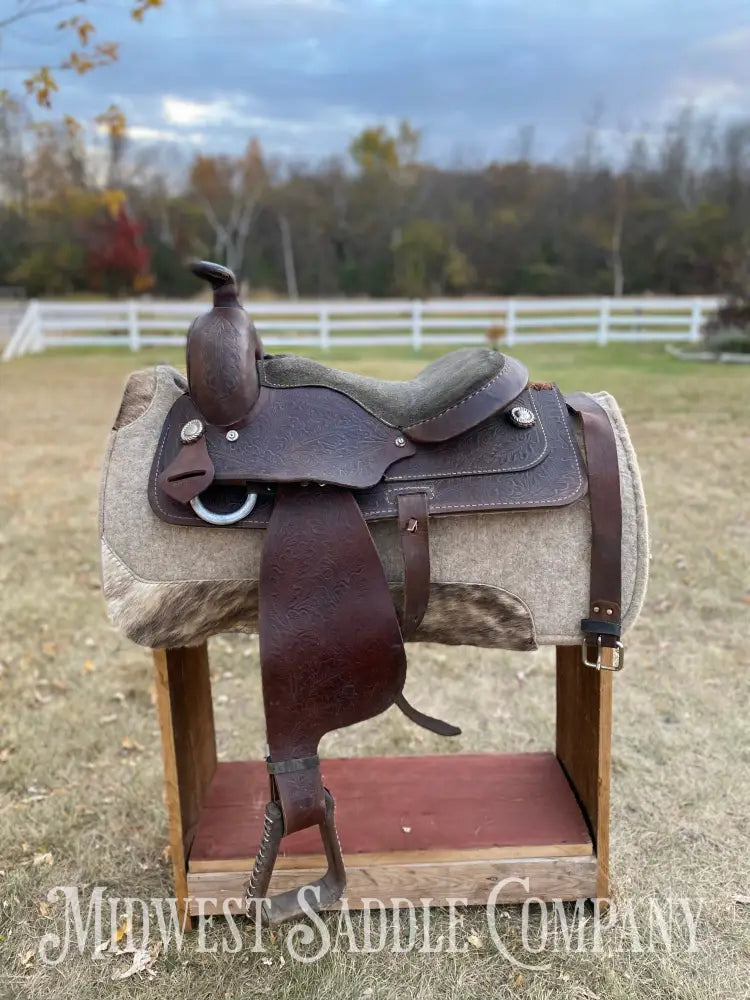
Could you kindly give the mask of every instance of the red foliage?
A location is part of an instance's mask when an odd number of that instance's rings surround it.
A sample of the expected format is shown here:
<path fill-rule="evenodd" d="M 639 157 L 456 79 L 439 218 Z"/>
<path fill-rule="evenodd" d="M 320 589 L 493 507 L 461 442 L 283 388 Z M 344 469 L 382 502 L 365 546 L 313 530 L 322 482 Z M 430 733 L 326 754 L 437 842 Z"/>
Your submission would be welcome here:
<path fill-rule="evenodd" d="M 121 207 L 115 218 L 108 216 L 97 229 L 89 257 L 89 264 L 92 286 L 114 294 L 143 290 L 152 283 L 149 273 L 150 251 L 141 238 L 144 227 L 129 215 L 125 208 Z"/>

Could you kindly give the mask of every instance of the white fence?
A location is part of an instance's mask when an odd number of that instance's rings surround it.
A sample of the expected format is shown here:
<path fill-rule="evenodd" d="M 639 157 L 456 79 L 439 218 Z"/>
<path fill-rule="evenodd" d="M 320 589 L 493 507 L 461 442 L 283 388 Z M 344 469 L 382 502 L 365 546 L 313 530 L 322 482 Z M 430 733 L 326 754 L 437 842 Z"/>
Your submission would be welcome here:
<path fill-rule="evenodd" d="M 334 348 L 340 346 L 377 346 L 406 345 L 418 350 L 425 345 L 486 344 L 490 330 L 498 343 L 511 348 L 515 344 L 553 342 L 591 342 L 603 345 L 613 341 L 699 341 L 702 322 L 721 302 L 716 297 L 647 298 L 491 299 L 271 302 L 246 303 L 266 346 Z M 184 345 L 186 329 L 197 314 L 211 307 L 205 302 L 156 302 L 137 300 L 103 303 L 51 302 L 32 300 L 3 353 L 3 361 L 50 347 L 86 346 L 139 348 Z"/>

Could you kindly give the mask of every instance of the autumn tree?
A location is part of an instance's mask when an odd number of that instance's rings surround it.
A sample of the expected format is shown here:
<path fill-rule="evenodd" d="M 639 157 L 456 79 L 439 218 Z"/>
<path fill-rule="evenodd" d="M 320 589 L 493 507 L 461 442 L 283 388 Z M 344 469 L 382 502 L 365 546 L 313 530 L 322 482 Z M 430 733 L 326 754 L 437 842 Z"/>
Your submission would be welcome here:
<path fill-rule="evenodd" d="M 88 0 L 17 0 L 15 10 L 0 18 L 0 45 L 3 41 L 7 29 L 23 21 L 38 24 L 51 24 L 69 40 L 70 47 L 66 56 L 54 65 L 45 64 L 29 69 L 23 81 L 25 91 L 41 108 L 50 108 L 59 89 L 61 76 L 69 72 L 80 76 L 100 67 L 110 65 L 119 58 L 119 44 L 110 40 L 100 40 L 95 25 L 87 15 L 89 7 Z M 142 21 L 148 9 L 161 7 L 165 0 L 128 0 L 128 10 L 133 20 Z M 13 101 L 14 97 L 6 88 L 0 91 L 0 99 L 6 102 Z"/>
<path fill-rule="evenodd" d="M 241 156 L 196 156 L 190 169 L 189 192 L 201 209 L 210 228 L 213 238 L 212 257 L 233 270 L 238 276 L 242 274 L 249 234 L 259 212 L 263 197 L 267 190 L 269 178 L 260 143 L 252 138 Z"/>
<path fill-rule="evenodd" d="M 131 216 L 123 204 L 114 215 L 102 216 L 94 233 L 88 259 L 92 288 L 114 295 L 143 292 L 151 287 L 152 281 L 149 271 L 150 255 L 148 247 L 143 243 L 142 236 L 144 227 Z"/>

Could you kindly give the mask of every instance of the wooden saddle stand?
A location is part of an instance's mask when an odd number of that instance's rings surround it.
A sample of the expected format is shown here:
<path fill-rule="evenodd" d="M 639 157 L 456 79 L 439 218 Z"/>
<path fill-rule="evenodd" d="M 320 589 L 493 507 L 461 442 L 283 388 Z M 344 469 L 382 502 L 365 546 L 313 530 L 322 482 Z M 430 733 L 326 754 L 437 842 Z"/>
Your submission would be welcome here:
<path fill-rule="evenodd" d="M 617 443 L 608 414 L 590 395 L 562 396 L 554 384 L 529 384 L 525 366 L 510 357 L 480 349 L 447 354 L 409 383 L 376 383 L 317 365 L 313 377 L 297 358 L 265 355 L 255 328 L 238 301 L 234 276 L 228 269 L 201 261 L 192 269 L 214 287 L 214 310 L 192 323 L 187 346 L 187 391 L 178 396 L 163 422 L 148 484 L 150 508 L 159 520 L 187 528 L 264 531 L 258 581 L 258 628 L 271 790 L 264 810 L 259 809 L 259 764 L 216 764 L 206 646 L 156 651 L 156 662 L 176 880 L 182 907 L 191 896 L 210 896 L 218 909 L 245 884 L 248 915 L 262 897 L 262 919 L 271 925 L 300 915 L 299 883 L 313 887 L 304 897 L 314 909 L 334 906 L 348 885 L 329 785 L 339 791 L 342 837 L 351 860 L 350 906 L 371 895 L 431 896 L 437 905 L 453 894 L 481 903 L 504 875 L 533 876 L 531 895 L 573 898 L 607 894 L 611 671 L 622 668 L 621 617 L 622 518 Z M 405 700 L 406 642 L 414 637 L 430 603 L 430 531 L 435 519 L 470 513 L 546 509 L 570 505 L 586 495 L 590 510 L 589 607 L 581 622 L 579 646 L 557 646 L 557 754 L 456 756 L 401 758 L 396 776 L 391 758 L 326 762 L 324 783 L 317 748 L 324 734 L 380 714 L 395 703 L 412 721 L 446 737 L 460 733 L 456 727 L 424 714 Z M 389 519 L 397 524 L 404 584 L 395 590 L 388 581 L 369 526 Z M 516 878 L 499 900 L 524 898 Z M 310 877 L 324 856 L 327 869 L 321 878 Z M 582 435 L 585 463 L 577 444 L 576 430 Z"/>

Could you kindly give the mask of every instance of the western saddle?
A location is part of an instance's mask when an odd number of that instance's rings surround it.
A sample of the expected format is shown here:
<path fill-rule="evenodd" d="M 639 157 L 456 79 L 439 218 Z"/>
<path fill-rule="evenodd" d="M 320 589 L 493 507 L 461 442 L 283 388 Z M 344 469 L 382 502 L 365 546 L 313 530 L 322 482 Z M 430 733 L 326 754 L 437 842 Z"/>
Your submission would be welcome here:
<path fill-rule="evenodd" d="M 214 309 L 192 323 L 187 342 L 188 392 L 176 400 L 164 423 L 149 481 L 149 502 L 158 517 L 174 525 L 266 530 L 259 579 L 259 638 L 271 792 L 260 846 L 248 888 L 248 910 L 262 897 L 262 918 L 272 925 L 300 914 L 298 890 L 265 899 L 282 836 L 318 824 L 329 868 L 313 886 L 314 905 L 322 907 L 340 898 L 347 882 L 334 820 L 334 801 L 321 779 L 317 744 L 326 733 L 378 715 L 395 703 L 414 722 L 443 735 L 457 735 L 458 728 L 419 712 L 403 697 L 406 663 L 404 643 L 413 637 L 426 611 L 430 590 L 430 517 L 568 505 L 588 493 L 591 513 L 590 607 L 580 626 L 587 665 L 602 669 L 602 647 L 615 647 L 617 670 L 623 664 L 620 639 L 621 521 L 617 449 L 606 411 L 584 393 L 564 398 L 553 384 L 530 384 L 522 363 L 490 349 L 461 349 L 438 359 L 409 382 L 387 382 L 350 374 L 292 355 L 266 355 L 253 324 L 240 305 L 234 275 L 219 265 L 198 261 L 192 270 L 213 285 Z M 395 520 L 403 559 L 403 586 L 395 604 L 367 522 Z M 579 416 L 586 454 L 584 466 L 571 414 Z"/>

